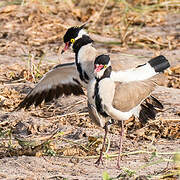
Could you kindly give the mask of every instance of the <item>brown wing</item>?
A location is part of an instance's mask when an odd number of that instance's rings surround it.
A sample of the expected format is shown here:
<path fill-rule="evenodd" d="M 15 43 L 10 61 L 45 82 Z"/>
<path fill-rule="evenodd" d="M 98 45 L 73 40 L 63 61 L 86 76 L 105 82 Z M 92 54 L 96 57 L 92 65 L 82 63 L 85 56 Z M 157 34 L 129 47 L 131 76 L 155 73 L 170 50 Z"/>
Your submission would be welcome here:
<path fill-rule="evenodd" d="M 155 77 L 148 80 L 141 81 L 137 81 L 126 83 L 122 83 L 116 82 L 115 93 L 113 101 L 113 107 L 121 111 L 126 112 L 137 106 L 139 104 L 145 99 L 149 96 L 154 89 L 157 84 L 156 85 L 155 78 L 157 78 L 158 77 Z"/>
<path fill-rule="evenodd" d="M 34 104 L 37 106 L 42 103 L 42 101 L 48 102 L 52 100 L 54 98 L 58 98 L 58 97 L 63 95 L 63 94 L 67 95 L 71 95 L 72 94 L 77 95 L 84 94 L 83 90 L 80 83 L 79 75 L 76 69 L 76 65 L 73 63 L 68 63 L 66 64 L 61 64 L 55 67 L 47 73 L 45 75 L 41 80 L 35 87 L 35 88 L 31 90 L 22 102 L 18 105 L 17 109 L 20 109 L 24 107 L 27 108 Z"/>

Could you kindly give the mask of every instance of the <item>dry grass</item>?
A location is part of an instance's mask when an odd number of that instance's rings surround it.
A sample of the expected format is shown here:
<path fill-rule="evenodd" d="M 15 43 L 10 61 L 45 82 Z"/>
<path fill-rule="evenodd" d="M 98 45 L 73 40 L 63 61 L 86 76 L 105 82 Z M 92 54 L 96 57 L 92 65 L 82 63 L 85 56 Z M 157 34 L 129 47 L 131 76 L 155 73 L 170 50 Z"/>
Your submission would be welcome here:
<path fill-rule="evenodd" d="M 62 43 L 62 37 L 64 33 L 69 26 L 80 24 L 88 21 L 87 28 L 90 33 L 98 34 L 104 37 L 114 37 L 117 41 L 107 43 L 110 51 L 114 49 L 114 44 L 118 44 L 119 48 L 137 48 L 141 47 L 158 52 L 162 50 L 174 50 L 180 48 L 178 32 L 169 32 L 165 34 L 149 34 L 141 29 L 144 27 L 157 27 L 166 25 L 166 20 L 165 15 L 169 13 L 179 13 L 179 2 L 174 0 L 170 1 L 164 0 L 157 1 L 147 0 L 118 0 L 102 0 L 98 1 L 92 0 L 78 0 L 74 1 L 68 0 L 64 1 L 42 0 L 10 0 L 0 2 L 0 20 L 1 24 L 0 33 L 0 54 L 5 55 L 18 56 L 23 61 L 27 62 L 26 66 L 16 65 L 9 66 L 3 65 L 0 68 L 1 85 L 0 94 L 0 107 L 4 115 L 3 121 L 0 121 L 0 158 L 12 156 L 20 156 L 24 155 L 33 156 L 41 156 L 48 155 L 50 156 L 73 157 L 86 159 L 91 158 L 96 158 L 102 141 L 102 137 L 96 137 L 88 136 L 88 141 L 72 141 L 65 137 L 73 133 L 71 130 L 65 132 L 60 130 L 57 124 L 71 126 L 94 128 L 94 125 L 90 121 L 87 112 L 73 111 L 74 106 L 83 103 L 87 103 L 85 99 L 80 100 L 73 104 L 65 106 L 55 105 L 43 106 L 36 110 L 32 109 L 26 113 L 32 117 L 48 120 L 48 126 L 43 124 L 28 124 L 21 115 L 11 115 L 10 113 L 21 100 L 24 96 L 20 93 L 18 88 L 23 89 L 23 82 L 37 82 L 39 78 L 53 66 L 42 66 L 43 57 L 49 51 L 57 54 Z M 126 123 L 126 138 L 134 140 L 156 142 L 159 138 L 180 139 L 180 119 L 168 119 L 160 118 L 155 121 L 150 121 L 144 126 L 134 119 Z M 171 172 L 165 171 L 158 176 L 150 178 L 160 178 L 177 176 L 179 172 L 179 160 L 175 152 L 165 152 L 174 156 L 175 159 L 166 159 L 163 153 L 142 150 L 122 153 L 124 157 L 130 154 L 148 153 L 158 157 L 157 161 L 146 163 L 147 166 L 157 163 L 173 161 L 177 166 Z M 178 66 L 170 69 L 166 74 L 169 78 L 168 87 L 180 88 L 180 67 Z M 107 158 L 117 157 L 117 153 L 112 154 L 108 152 L 109 146 L 104 156 Z M 110 133 L 115 134 L 119 133 L 119 126 L 116 124 L 114 128 L 110 130 Z M 123 172 L 130 177 L 135 175 L 132 171 L 127 169 Z M 102 178 L 110 180 L 110 177 L 105 173 Z M 4 89 L 4 82 L 9 84 Z"/>

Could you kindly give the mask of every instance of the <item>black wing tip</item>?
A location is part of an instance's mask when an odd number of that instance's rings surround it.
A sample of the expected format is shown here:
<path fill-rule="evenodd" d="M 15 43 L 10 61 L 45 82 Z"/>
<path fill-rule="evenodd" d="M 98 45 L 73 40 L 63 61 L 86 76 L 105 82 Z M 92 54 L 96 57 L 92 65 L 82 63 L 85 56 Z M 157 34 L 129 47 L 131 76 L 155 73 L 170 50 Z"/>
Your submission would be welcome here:
<path fill-rule="evenodd" d="M 24 109 L 28 109 L 32 104 L 30 104 L 24 99 L 23 101 L 19 103 L 17 107 L 14 108 L 14 111 L 18 111 L 24 108 Z"/>
<path fill-rule="evenodd" d="M 141 109 L 139 115 L 139 119 L 142 124 L 148 123 L 146 122 L 150 119 L 155 119 L 157 112 L 158 114 L 158 109 L 163 109 L 163 106 L 155 97 L 151 96 L 145 100 L 143 104 L 141 104 Z"/>
<path fill-rule="evenodd" d="M 153 104 L 156 108 L 163 109 L 165 107 L 163 105 L 158 99 L 151 95 L 150 97 L 153 102 Z"/>
<path fill-rule="evenodd" d="M 84 92 L 81 86 L 80 85 L 68 84 L 69 85 L 63 84 L 62 86 L 58 86 L 54 88 L 49 89 L 37 94 L 33 95 L 28 94 L 25 98 L 15 109 L 17 111 L 23 108 L 28 109 L 31 105 L 35 105 L 35 107 L 39 106 L 43 101 L 46 103 L 47 103 L 53 100 L 53 99 L 57 99 L 61 96 L 63 95 L 68 96 L 72 94 L 77 96 L 82 95 L 84 95 Z"/>
<path fill-rule="evenodd" d="M 143 105 L 142 103 L 141 108 L 139 115 L 139 119 L 142 124 L 148 123 L 146 122 L 150 119 L 155 119 L 156 115 L 157 112 L 156 112 L 154 108 L 151 107 L 151 108 L 146 105 Z"/>
<path fill-rule="evenodd" d="M 151 59 L 151 60 L 148 61 L 148 62 L 151 66 L 152 67 L 154 68 L 155 72 L 162 72 L 168 68 L 170 67 L 170 63 L 169 62 L 166 58 L 165 56 L 161 55 L 160 55 L 156 57 Z"/>
<path fill-rule="evenodd" d="M 26 108 L 26 104 L 25 106 L 24 101 L 21 102 L 17 105 L 19 106 L 17 106 L 12 110 L 14 111 L 18 111 L 24 108 L 27 109 L 29 108 Z"/>
<path fill-rule="evenodd" d="M 70 62 L 72 63 L 67 63 L 59 64 L 53 67 L 53 69 L 56 69 L 62 67 L 71 66 L 75 64 L 74 62 Z"/>

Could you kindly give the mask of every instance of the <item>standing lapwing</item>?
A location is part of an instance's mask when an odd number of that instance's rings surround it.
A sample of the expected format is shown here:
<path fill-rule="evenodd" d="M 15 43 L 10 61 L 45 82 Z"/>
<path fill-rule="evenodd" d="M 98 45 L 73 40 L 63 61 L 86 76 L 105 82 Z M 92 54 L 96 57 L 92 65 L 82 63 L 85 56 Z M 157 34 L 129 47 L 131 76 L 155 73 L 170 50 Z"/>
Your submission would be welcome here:
<path fill-rule="evenodd" d="M 113 80 L 112 75 L 112 68 L 109 55 L 100 55 L 95 59 L 94 66 L 94 78 L 89 82 L 88 87 L 88 104 L 89 112 L 90 116 L 95 123 L 99 126 L 105 129 L 105 134 L 104 139 L 103 146 L 100 153 L 100 156 L 96 163 L 99 164 L 102 162 L 102 157 L 104 145 L 108 130 L 108 125 L 112 123 L 115 120 L 122 121 L 121 126 L 122 125 L 119 149 L 119 155 L 117 164 L 120 168 L 120 156 L 122 148 L 123 126 L 123 121 L 128 119 L 133 116 L 138 117 L 140 121 L 146 121 L 149 119 L 154 119 L 156 115 L 157 109 L 162 109 L 163 107 L 161 103 L 151 95 L 151 94 L 157 85 L 160 78 L 161 74 L 155 76 L 146 80 L 139 80 L 131 82 L 118 82 Z M 169 67 L 169 64 L 167 62 L 166 66 L 161 67 L 160 65 L 154 66 L 155 69 L 158 68 L 163 70 Z M 143 74 L 140 75 L 143 76 Z"/>
<path fill-rule="evenodd" d="M 71 47 L 75 54 L 75 62 L 57 65 L 53 69 L 46 73 L 40 81 L 35 87 L 35 88 L 31 90 L 22 102 L 18 105 L 18 109 L 24 108 L 29 108 L 33 103 L 36 107 L 44 101 L 49 103 L 53 98 L 57 98 L 63 95 L 72 95 L 70 94 L 79 95 L 84 94 L 82 87 L 87 88 L 87 85 L 90 79 L 94 77 L 93 73 L 94 67 L 94 60 L 98 54 L 98 52 L 93 46 L 93 41 L 84 29 L 84 25 L 78 27 L 73 27 L 69 28 L 65 34 L 63 40 L 64 38 L 65 47 L 62 52 L 66 51 L 66 50 Z M 127 82 L 138 80 L 144 80 L 153 76 L 164 70 L 168 62 L 164 56 L 159 56 L 150 60 L 146 63 L 135 68 L 127 70 L 121 71 L 120 68 L 120 64 L 116 63 L 112 66 L 113 71 L 111 73 L 111 78 L 116 81 Z"/>

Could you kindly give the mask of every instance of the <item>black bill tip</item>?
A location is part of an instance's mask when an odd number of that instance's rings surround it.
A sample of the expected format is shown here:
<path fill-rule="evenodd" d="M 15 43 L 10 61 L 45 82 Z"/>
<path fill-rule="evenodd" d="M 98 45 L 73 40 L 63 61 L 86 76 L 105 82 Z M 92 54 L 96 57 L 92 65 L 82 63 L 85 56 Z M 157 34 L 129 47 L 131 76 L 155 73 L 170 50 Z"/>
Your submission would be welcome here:
<path fill-rule="evenodd" d="M 61 52 L 62 55 L 65 51 L 64 48 Z"/>

